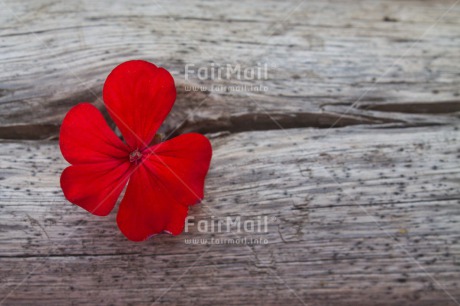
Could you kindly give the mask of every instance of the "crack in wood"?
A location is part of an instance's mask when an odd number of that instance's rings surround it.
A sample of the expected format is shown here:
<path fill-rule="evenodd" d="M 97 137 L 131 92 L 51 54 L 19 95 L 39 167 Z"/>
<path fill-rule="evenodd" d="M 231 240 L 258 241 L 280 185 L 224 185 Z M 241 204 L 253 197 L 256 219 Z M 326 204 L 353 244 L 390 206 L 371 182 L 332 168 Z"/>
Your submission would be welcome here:
<path fill-rule="evenodd" d="M 316 113 L 299 112 L 295 113 L 252 113 L 218 118 L 214 120 L 186 121 L 178 128 L 174 132 L 171 136 L 176 136 L 180 134 L 190 132 L 207 133 L 228 132 L 233 133 L 237 132 L 254 131 L 271 130 L 288 129 L 309 127 L 316 128 L 337 128 L 362 124 L 379 124 L 391 122 L 396 123 L 398 120 L 383 120 L 361 117 L 355 117 L 343 115 L 335 113 Z"/>
<path fill-rule="evenodd" d="M 385 112 L 409 113 L 412 114 L 448 114 L 453 113 L 460 112 L 460 101 L 434 101 L 432 102 L 415 102 L 395 103 L 373 104 L 362 104 L 356 107 L 365 110 L 373 110 Z"/>

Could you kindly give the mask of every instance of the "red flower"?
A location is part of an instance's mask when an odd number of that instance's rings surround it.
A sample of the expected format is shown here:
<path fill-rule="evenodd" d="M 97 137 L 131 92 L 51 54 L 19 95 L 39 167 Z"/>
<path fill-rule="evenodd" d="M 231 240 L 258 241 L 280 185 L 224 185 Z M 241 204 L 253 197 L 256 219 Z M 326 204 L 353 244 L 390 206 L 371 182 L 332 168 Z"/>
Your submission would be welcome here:
<path fill-rule="evenodd" d="M 61 187 L 66 198 L 71 202 L 98 216 L 104 216 L 110 213 L 126 184 L 128 185 L 118 211 L 117 222 L 122 233 L 130 240 L 140 241 L 163 231 L 176 235 L 182 233 L 189 206 L 198 203 L 203 197 L 204 181 L 210 164 L 212 149 L 208 139 L 202 135 L 193 133 L 181 135 L 170 140 L 149 146 L 161 124 L 173 106 L 176 96 L 174 81 L 168 71 L 145 61 L 136 60 L 126 62 L 116 67 L 107 78 L 103 91 L 104 102 L 111 117 L 118 127 L 125 141 L 120 140 L 110 128 L 97 108 L 88 103 L 81 103 L 71 109 L 63 121 L 60 133 L 60 146 L 63 156 L 71 165 L 64 170 L 61 176 Z"/>

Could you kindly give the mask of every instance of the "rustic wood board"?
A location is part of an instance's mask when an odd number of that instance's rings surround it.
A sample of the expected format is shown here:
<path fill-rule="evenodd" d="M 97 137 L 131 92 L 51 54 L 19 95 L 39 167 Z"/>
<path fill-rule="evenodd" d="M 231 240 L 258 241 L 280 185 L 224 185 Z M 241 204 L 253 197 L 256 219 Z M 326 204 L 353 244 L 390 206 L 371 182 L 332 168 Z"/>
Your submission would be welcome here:
<path fill-rule="evenodd" d="M 59 187 L 59 174 L 66 165 L 55 142 L 3 141 L 0 148 L 0 246 L 0 292 L 4 305 L 50 304 L 119 304 L 216 305 L 277 305 L 287 303 L 296 305 L 455 305 L 460 298 L 459 281 L 460 169 L 458 163 L 460 151 L 458 127 L 398 128 L 363 126 L 328 130 L 306 129 L 248 132 L 212 137 L 214 155 L 207 183 L 205 201 L 190 211 L 197 221 L 239 216 L 250 219 L 265 215 L 269 220 L 267 233 L 200 233 L 196 227 L 179 236 L 161 235 L 139 244 L 128 242 L 116 228 L 114 212 L 105 218 L 93 216 L 65 201 Z M 209 245 L 211 237 L 218 239 L 232 239 L 247 237 L 267 239 L 268 243 L 260 245 Z M 207 239 L 208 244 L 186 244 L 185 239 Z"/>
<path fill-rule="evenodd" d="M 296 127 L 317 127 L 319 122 L 310 119 L 312 115 L 323 119 L 323 125 L 343 125 L 397 121 L 415 125 L 452 122 L 451 114 L 459 111 L 460 57 L 460 12 L 457 6 L 449 10 L 454 2 L 449 0 L 423 1 L 341 1 L 272 1 L 259 0 L 237 5 L 232 0 L 171 2 L 166 0 L 137 0 L 124 4 L 105 1 L 72 3 L 48 0 L 25 2 L 3 0 L 0 16 L 0 138 L 24 139 L 56 137 L 63 115 L 74 104 L 84 101 L 93 102 L 99 97 L 104 80 L 112 68 L 124 60 L 135 58 L 150 60 L 171 70 L 182 92 L 186 86 L 200 85 L 210 90 L 179 95 L 177 105 L 165 126 L 170 131 L 187 118 L 180 130 L 215 130 L 237 130 L 231 123 L 251 119 L 252 129 L 265 129 L 267 123 L 253 119 L 263 112 L 275 114 L 284 122 Z M 268 78 L 255 80 L 222 79 L 200 80 L 193 74 L 185 80 L 185 64 L 192 64 L 195 69 L 216 65 L 239 64 L 244 68 L 267 64 Z M 265 86 L 268 90 L 259 92 L 213 91 L 217 86 Z M 351 117 L 335 122 L 343 113 Z M 428 116 L 424 113 L 440 113 L 445 116 Z"/>

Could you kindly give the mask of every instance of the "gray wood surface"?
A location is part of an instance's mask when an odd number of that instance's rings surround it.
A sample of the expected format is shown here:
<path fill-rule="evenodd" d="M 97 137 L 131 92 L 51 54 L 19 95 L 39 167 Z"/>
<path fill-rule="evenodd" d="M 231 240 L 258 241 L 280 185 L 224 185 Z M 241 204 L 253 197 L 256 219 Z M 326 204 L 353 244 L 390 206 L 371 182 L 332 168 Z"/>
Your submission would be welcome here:
<path fill-rule="evenodd" d="M 2 295 L 9 294 L 6 302 L 42 303 L 109 303 L 130 302 L 144 305 L 155 301 L 170 304 L 279 304 L 283 302 L 312 305 L 336 304 L 435 305 L 454 305 L 452 298 L 458 299 L 459 252 L 458 231 L 460 197 L 458 183 L 460 179 L 458 133 L 454 128 L 370 129 L 364 127 L 339 129 L 330 132 L 312 129 L 280 131 L 243 133 L 213 139 L 214 156 L 207 184 L 207 196 L 203 204 L 190 210 L 196 221 L 239 216 L 248 220 L 263 216 L 268 218 L 268 233 L 202 233 L 192 224 L 189 232 L 177 237 L 162 235 L 140 244 L 128 242 L 116 228 L 115 213 L 106 218 L 92 216 L 65 201 L 59 188 L 59 174 L 65 166 L 56 143 L 3 142 L 1 153 L 2 167 L 7 169 L 2 182 L 1 246 Z M 212 237 L 223 240 L 250 237 L 268 240 L 265 245 L 200 244 L 206 238 L 210 244 Z M 187 244 L 187 239 L 199 239 L 199 244 Z M 25 284 L 15 287 L 25 278 Z"/>
<path fill-rule="evenodd" d="M 260 1 L 112 1 L 0 1 L 0 305 L 330 305 L 459 305 L 460 297 L 460 166 L 460 101 L 460 8 L 455 1 Z M 172 71 L 177 84 L 178 101 L 161 130 L 173 136 L 190 131 L 203 132 L 211 139 L 214 151 L 203 203 L 190 209 L 196 224 L 180 236 L 160 235 L 140 244 L 127 241 L 116 227 L 116 209 L 106 218 L 95 217 L 66 201 L 59 186 L 59 175 L 66 166 L 56 142 L 60 123 L 67 110 L 78 102 L 91 101 L 105 113 L 100 96 L 105 77 L 116 64 L 135 57 L 150 60 Z M 185 78 L 185 64 L 210 67 L 214 63 L 247 66 L 268 63 L 268 79 L 254 80 Z M 268 219 L 266 233 L 237 232 L 201 233 L 196 225 L 199 221 L 222 220 L 239 217 L 243 220 Z M 267 86 L 267 92 L 218 91 L 215 86 Z M 235 243 L 244 238 L 260 239 L 261 244 Z M 204 91 L 189 91 L 190 86 L 204 86 Z"/>
<path fill-rule="evenodd" d="M 73 3 L 54 1 L 5 1 L 0 16 L 3 25 L 0 29 L 1 46 L 0 93 L 0 135 L 4 138 L 45 138 L 57 135 L 59 123 L 70 106 L 82 101 L 93 102 L 99 97 L 103 82 L 111 69 L 123 60 L 137 58 L 150 60 L 172 71 L 180 88 L 186 85 L 201 85 L 211 90 L 219 86 L 258 85 L 267 87 L 268 91 L 244 93 L 238 92 L 202 92 L 179 95 L 178 103 L 166 126 L 170 131 L 187 118 L 183 128 L 193 129 L 199 123 L 223 130 L 222 121 L 245 120 L 264 111 L 280 115 L 284 121 L 296 127 L 317 126 L 315 120 L 283 118 L 285 114 L 325 116 L 323 126 L 331 126 L 344 112 L 355 119 L 341 120 L 338 125 L 360 122 L 402 121 L 417 124 L 446 122 L 451 117 L 425 116 L 418 113 L 451 113 L 459 110 L 460 26 L 458 7 L 445 14 L 454 1 L 255 1 L 238 5 L 231 1 L 196 1 L 176 2 L 149 0 L 113 5 L 111 1 L 77 1 Z M 210 67 L 212 62 L 218 65 L 240 65 L 244 68 L 267 64 L 268 79 L 264 80 L 199 80 L 195 73 L 185 80 L 185 64 L 193 64 L 191 68 Z M 264 124 L 251 124 L 263 130 Z"/>

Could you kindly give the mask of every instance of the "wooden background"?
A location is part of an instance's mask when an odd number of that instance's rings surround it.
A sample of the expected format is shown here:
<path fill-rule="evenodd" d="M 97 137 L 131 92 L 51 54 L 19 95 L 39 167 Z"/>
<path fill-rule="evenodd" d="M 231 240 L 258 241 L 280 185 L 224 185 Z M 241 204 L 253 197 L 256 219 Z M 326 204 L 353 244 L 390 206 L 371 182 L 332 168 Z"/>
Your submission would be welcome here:
<path fill-rule="evenodd" d="M 340 305 L 460 305 L 460 166 L 460 97 L 460 4 L 453 0 L 323 1 L 195 1 L 140 0 L 134 1 L 30 1 L 0 0 L 0 251 L 0 305 Z M 212 141 L 214 155 L 206 186 L 205 200 L 189 212 L 198 221 L 240 216 L 247 219 L 268 216 L 268 233 L 200 233 L 195 228 L 179 236 L 160 235 L 140 244 L 127 241 L 115 226 L 116 209 L 106 218 L 95 217 L 65 201 L 59 186 L 59 175 L 66 166 L 56 142 L 62 117 L 76 102 L 91 101 L 104 112 L 100 96 L 104 79 L 114 66 L 129 59 L 147 59 L 172 71 L 177 84 L 179 99 L 161 131 L 175 135 L 190 131 L 205 133 Z M 214 64 L 252 66 L 268 64 L 268 79 L 256 80 L 184 78 L 185 64 L 208 67 Z M 237 239 L 251 236 L 269 241 L 263 245 L 209 244 L 210 239 Z M 266 86 L 266 92 L 212 90 L 214 86 Z M 187 244 L 185 239 L 203 239 L 204 244 Z M 188 91 L 189 86 L 204 86 L 207 90 Z"/>

